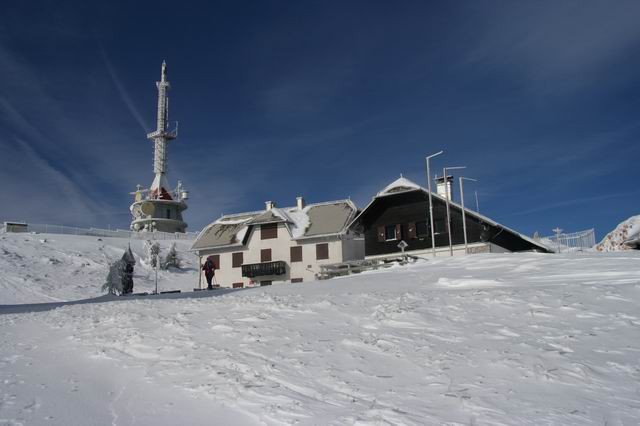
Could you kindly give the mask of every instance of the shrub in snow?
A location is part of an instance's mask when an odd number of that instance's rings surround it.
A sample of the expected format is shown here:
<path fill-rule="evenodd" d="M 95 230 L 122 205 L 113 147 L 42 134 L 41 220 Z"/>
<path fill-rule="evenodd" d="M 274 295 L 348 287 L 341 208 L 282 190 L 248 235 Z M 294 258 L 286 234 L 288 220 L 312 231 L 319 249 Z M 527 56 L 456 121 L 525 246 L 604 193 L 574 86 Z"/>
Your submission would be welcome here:
<path fill-rule="evenodd" d="M 125 273 L 125 269 L 126 263 L 121 259 L 109 264 L 109 272 L 106 281 L 102 286 L 102 290 L 110 294 L 118 295 L 122 294 L 123 290 L 123 285 Z"/>
<path fill-rule="evenodd" d="M 175 241 L 171 246 L 161 265 L 161 269 L 168 269 L 171 267 L 175 268 L 180 269 L 181 265 L 181 260 L 177 251 Z"/>
<path fill-rule="evenodd" d="M 160 251 L 160 244 L 157 242 L 149 240 L 146 240 L 144 246 L 145 251 L 146 255 L 146 263 L 150 265 L 154 269 L 156 266 L 156 262 L 158 258 Z"/>
<path fill-rule="evenodd" d="M 136 262 L 130 247 L 123 255 L 122 258 L 114 262 L 109 265 L 109 272 L 106 281 L 102 286 L 102 290 L 112 294 L 118 295 L 132 293 L 133 287 L 133 276 L 134 266 Z"/>

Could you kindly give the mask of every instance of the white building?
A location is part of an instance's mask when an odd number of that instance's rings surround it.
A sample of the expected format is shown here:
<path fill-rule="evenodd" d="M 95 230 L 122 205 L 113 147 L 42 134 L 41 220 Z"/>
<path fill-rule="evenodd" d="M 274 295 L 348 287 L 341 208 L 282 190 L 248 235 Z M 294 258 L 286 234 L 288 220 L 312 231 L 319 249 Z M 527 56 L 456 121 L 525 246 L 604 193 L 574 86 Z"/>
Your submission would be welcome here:
<path fill-rule="evenodd" d="M 222 287 L 242 287 L 258 285 L 269 285 L 275 282 L 298 282 L 315 280 L 322 264 L 328 264 L 364 258 L 364 238 L 346 228 L 355 217 L 358 210 L 351 200 L 342 200 L 305 205 L 303 198 L 298 197 L 296 207 L 278 208 L 271 202 L 266 202 L 266 210 L 223 216 L 202 230 L 192 247 L 199 257 L 201 266 L 208 256 L 212 256 L 218 268 L 215 273 L 216 284 Z M 201 287 L 205 286 L 204 277 L 201 272 Z"/>

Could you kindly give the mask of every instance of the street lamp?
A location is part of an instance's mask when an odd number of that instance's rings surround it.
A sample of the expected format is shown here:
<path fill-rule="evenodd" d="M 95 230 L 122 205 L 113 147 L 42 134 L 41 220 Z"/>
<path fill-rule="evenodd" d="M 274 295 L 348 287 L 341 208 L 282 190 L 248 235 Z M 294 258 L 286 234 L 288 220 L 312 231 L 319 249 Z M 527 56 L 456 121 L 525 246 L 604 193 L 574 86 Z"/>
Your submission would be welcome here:
<path fill-rule="evenodd" d="M 466 219 L 464 202 L 464 198 L 463 181 L 466 180 L 476 182 L 479 180 L 460 176 L 459 179 L 460 191 L 462 211 L 462 215 L 463 229 L 465 249 L 465 254 L 469 253 L 468 252 L 468 244 L 466 224 Z"/>
<path fill-rule="evenodd" d="M 449 170 L 466 169 L 466 166 L 456 166 L 454 167 L 447 167 L 443 168 L 443 180 L 445 187 L 446 203 L 447 223 L 447 227 L 449 242 L 450 256 L 453 256 L 452 239 L 451 230 L 450 207 L 450 201 L 449 194 L 451 186 L 447 186 L 448 184 L 447 171 Z"/>
<path fill-rule="evenodd" d="M 430 226 L 431 239 L 432 245 L 432 252 L 434 258 L 436 255 L 435 241 L 434 226 L 433 211 L 432 194 L 431 186 L 430 169 L 430 159 L 443 153 L 442 150 L 438 152 L 429 156 L 425 157 L 426 163 L 426 171 L 428 187 L 429 214 Z"/>

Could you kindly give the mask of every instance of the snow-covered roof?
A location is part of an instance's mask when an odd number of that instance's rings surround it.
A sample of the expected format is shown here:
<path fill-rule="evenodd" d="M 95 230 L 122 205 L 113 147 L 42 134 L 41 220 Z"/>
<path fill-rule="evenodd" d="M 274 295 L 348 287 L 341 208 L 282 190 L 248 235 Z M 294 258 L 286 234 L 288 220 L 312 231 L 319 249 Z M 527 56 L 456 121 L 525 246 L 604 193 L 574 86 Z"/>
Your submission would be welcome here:
<path fill-rule="evenodd" d="M 377 194 L 378 196 L 388 194 L 407 191 L 412 190 L 421 189 L 420 185 L 419 185 L 408 179 L 402 176 L 388 185 Z"/>
<path fill-rule="evenodd" d="M 351 200 L 337 200 L 307 205 L 301 210 L 296 207 L 276 208 L 276 207 L 266 210 L 228 215 L 223 216 L 203 229 L 198 236 L 192 247 L 193 250 L 241 246 L 246 243 L 245 239 L 252 226 L 270 223 L 284 223 L 293 240 L 324 237 L 339 235 L 345 232 L 357 212 L 357 208 Z"/>
<path fill-rule="evenodd" d="M 412 181 L 401 176 L 401 177 L 388 185 L 375 196 L 372 200 L 351 222 L 348 226 L 349 227 L 358 220 L 377 199 L 401 193 L 413 191 L 420 191 L 426 194 L 430 193 L 427 189 L 421 186 Z M 514 234 L 545 251 L 549 251 L 548 247 L 533 239 L 491 219 L 475 211 L 469 209 L 465 207 L 465 213 L 492 225 L 503 229 Z M 445 198 L 432 191 L 432 198 L 446 202 Z M 450 206 L 462 210 L 462 206 L 450 200 L 449 201 Z"/>

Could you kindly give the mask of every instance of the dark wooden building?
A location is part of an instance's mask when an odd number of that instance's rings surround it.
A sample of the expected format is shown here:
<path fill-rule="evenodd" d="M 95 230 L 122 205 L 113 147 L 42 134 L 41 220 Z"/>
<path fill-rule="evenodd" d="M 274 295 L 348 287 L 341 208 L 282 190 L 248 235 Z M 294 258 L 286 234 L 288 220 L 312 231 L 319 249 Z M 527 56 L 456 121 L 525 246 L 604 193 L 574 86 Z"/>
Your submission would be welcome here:
<path fill-rule="evenodd" d="M 401 240 L 408 244 L 406 251 L 410 252 L 431 250 L 432 244 L 427 190 L 405 178 L 400 178 L 378 193 L 371 202 L 354 220 L 350 226 L 352 230 L 363 233 L 365 238 L 365 257 L 393 254 L 401 251 L 398 245 Z M 538 242 L 473 211 L 465 209 L 467 236 L 470 252 L 512 252 L 527 251 L 550 252 L 548 248 Z M 434 216 L 434 232 L 436 249 L 448 249 L 449 241 L 446 219 L 446 199 L 433 192 L 432 197 Z M 451 202 L 450 209 L 452 242 L 457 251 L 464 250 L 464 240 L 461 205 Z"/>

